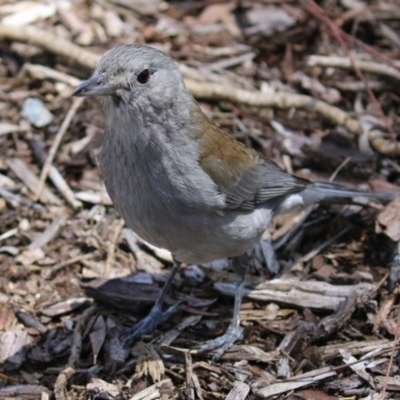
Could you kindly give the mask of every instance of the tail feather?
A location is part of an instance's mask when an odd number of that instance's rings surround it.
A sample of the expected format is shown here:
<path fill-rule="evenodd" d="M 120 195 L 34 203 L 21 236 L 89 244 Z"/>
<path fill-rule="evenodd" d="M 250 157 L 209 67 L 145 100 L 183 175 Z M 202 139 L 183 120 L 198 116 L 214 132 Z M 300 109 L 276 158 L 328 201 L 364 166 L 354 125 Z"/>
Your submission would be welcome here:
<path fill-rule="evenodd" d="M 346 199 L 350 200 L 356 197 L 362 197 L 386 201 L 392 200 L 400 195 L 400 192 L 378 193 L 374 193 L 350 189 L 346 187 L 336 184 L 325 182 L 316 182 L 309 187 L 306 191 L 310 190 L 310 194 L 314 193 L 317 197 L 318 201 L 322 201 L 340 199 Z"/>
<path fill-rule="evenodd" d="M 306 207 L 313 204 L 322 202 L 341 203 L 354 203 L 354 198 L 360 197 L 374 199 L 382 201 L 390 201 L 400 195 L 400 192 L 382 193 L 373 193 L 355 190 L 337 184 L 326 182 L 313 182 L 303 190 L 299 192 L 293 193 L 285 197 L 283 201 L 279 205 L 279 212 L 287 212 L 296 209 Z"/>

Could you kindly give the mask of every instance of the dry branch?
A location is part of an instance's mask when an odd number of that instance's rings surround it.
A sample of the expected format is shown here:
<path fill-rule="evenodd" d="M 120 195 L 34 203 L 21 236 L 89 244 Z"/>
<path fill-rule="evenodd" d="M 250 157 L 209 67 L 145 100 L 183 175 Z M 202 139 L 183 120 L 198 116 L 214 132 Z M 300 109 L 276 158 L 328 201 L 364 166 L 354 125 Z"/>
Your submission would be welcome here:
<path fill-rule="evenodd" d="M 11 158 L 7 160 L 7 164 L 9 167 L 28 188 L 34 194 L 39 184 L 39 179 L 28 167 L 21 159 L 15 158 Z M 61 205 L 62 203 L 59 198 L 54 195 L 47 187 L 45 187 L 40 196 L 40 200 L 44 203 L 52 204 Z"/>
<path fill-rule="evenodd" d="M 360 123 L 351 117 L 341 109 L 309 96 L 282 92 L 267 93 L 255 92 L 225 86 L 217 84 L 206 84 L 186 79 L 185 83 L 190 92 L 197 98 L 217 100 L 225 100 L 257 107 L 274 107 L 283 109 L 294 108 L 304 108 L 317 113 L 334 123 L 338 125 L 346 127 L 352 133 L 358 135 L 362 133 Z"/>
<path fill-rule="evenodd" d="M 397 80 L 400 80 L 400 71 L 390 66 L 378 63 L 371 61 L 366 61 L 355 59 L 355 61 L 359 69 L 365 72 L 383 76 Z M 340 68 L 345 69 L 352 69 L 353 67 L 351 62 L 349 58 L 344 57 L 334 56 L 325 56 L 313 55 L 308 58 L 307 64 L 311 67 L 317 66 L 326 67 Z"/>
<path fill-rule="evenodd" d="M 244 295 L 252 299 L 282 303 L 297 307 L 301 307 L 322 310 L 336 310 L 342 302 L 354 295 L 362 302 L 373 294 L 375 290 L 375 286 L 367 283 L 362 283 L 354 285 L 332 285 L 325 282 L 307 281 L 303 281 L 292 279 L 276 279 L 259 284 L 251 290 L 245 289 Z M 233 283 L 216 282 L 214 285 L 217 290 L 227 295 L 233 295 L 235 292 L 235 287 Z"/>
<path fill-rule="evenodd" d="M 109 278 L 114 267 L 115 261 L 115 250 L 118 239 L 122 229 L 125 223 L 121 218 L 120 220 L 115 221 L 111 228 L 110 239 L 108 247 L 108 251 L 104 274 L 103 274 L 105 278 Z"/>
<path fill-rule="evenodd" d="M 43 166 L 38 185 L 35 194 L 36 199 L 40 197 L 43 189 L 44 183 L 51 168 L 53 160 L 60 144 L 70 124 L 73 117 L 80 106 L 83 102 L 84 98 L 78 98 L 73 101 L 73 103 L 62 124 L 53 142 L 47 158 Z"/>
<path fill-rule="evenodd" d="M 93 315 L 96 310 L 96 306 L 92 306 L 85 310 L 77 322 L 74 331 L 73 338 L 73 342 L 71 346 L 71 350 L 69 358 L 67 367 L 61 371 L 56 380 L 54 392 L 56 400 L 68 400 L 67 387 L 69 379 L 75 374 L 75 369 L 77 364 L 79 360 L 82 344 L 83 335 L 84 329 L 86 325 L 87 320 Z"/>
<path fill-rule="evenodd" d="M 375 130 L 371 130 L 368 135 L 369 142 L 372 148 L 379 153 L 384 156 L 392 158 L 396 158 L 400 157 L 400 142 L 390 141 L 384 138 L 382 132 Z"/>
<path fill-rule="evenodd" d="M 62 38 L 50 32 L 31 26 L 19 27 L 10 26 L 0 23 L 0 38 L 12 40 L 32 44 L 45 49 L 50 52 L 64 57 L 72 62 L 75 62 L 89 69 L 92 69 L 99 59 L 101 57 L 92 52 L 84 49 L 72 43 L 68 40 Z"/>

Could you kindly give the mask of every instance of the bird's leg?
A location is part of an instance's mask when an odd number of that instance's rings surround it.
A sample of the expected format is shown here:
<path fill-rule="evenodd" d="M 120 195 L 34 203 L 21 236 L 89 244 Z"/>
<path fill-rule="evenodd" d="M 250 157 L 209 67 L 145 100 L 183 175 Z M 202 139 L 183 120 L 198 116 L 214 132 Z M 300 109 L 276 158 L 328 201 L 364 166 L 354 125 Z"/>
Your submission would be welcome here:
<path fill-rule="evenodd" d="M 165 321 L 179 309 L 180 301 L 174 304 L 165 311 L 162 310 L 163 303 L 175 276 L 180 266 L 180 262 L 174 261 L 174 263 L 170 275 L 164 285 L 159 296 L 156 301 L 149 314 L 145 318 L 135 325 L 122 333 L 121 340 L 130 345 L 138 338 L 142 335 L 151 332 L 160 324 Z"/>
<path fill-rule="evenodd" d="M 230 325 L 225 334 L 212 340 L 206 341 L 195 348 L 201 351 L 209 351 L 218 349 L 217 353 L 213 356 L 213 361 L 218 360 L 237 340 L 242 338 L 243 328 L 240 327 L 240 320 L 239 316 L 242 300 L 245 280 L 245 276 L 247 269 L 247 263 L 248 257 L 245 255 L 233 258 L 232 263 L 237 275 L 235 289 L 235 295 L 233 317 Z"/>

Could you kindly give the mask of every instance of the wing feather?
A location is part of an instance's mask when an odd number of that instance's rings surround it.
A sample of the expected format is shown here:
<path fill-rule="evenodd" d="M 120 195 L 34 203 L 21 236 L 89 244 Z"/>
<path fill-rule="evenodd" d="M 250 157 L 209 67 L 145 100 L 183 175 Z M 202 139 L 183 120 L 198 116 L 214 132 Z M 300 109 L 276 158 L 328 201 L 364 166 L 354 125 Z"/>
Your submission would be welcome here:
<path fill-rule="evenodd" d="M 235 182 L 225 186 L 220 186 L 220 191 L 226 195 L 227 209 L 243 209 L 250 210 L 259 205 L 274 199 L 304 190 L 309 185 L 309 181 L 288 174 L 271 161 L 260 157 L 258 164 L 248 169 L 243 169 L 237 174 Z"/>

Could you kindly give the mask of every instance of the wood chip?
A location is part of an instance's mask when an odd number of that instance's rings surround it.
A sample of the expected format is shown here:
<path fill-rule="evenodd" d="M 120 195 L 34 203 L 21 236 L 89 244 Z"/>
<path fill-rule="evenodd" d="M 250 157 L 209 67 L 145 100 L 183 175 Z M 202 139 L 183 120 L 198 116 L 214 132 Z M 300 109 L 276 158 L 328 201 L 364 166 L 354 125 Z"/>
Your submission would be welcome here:
<path fill-rule="evenodd" d="M 91 302 L 86 298 L 83 297 L 79 298 L 71 298 L 49 306 L 42 308 L 41 312 L 45 315 L 51 317 L 57 316 L 68 313 L 72 311 L 76 310 L 89 304 Z"/>
<path fill-rule="evenodd" d="M 49 389 L 43 386 L 37 385 L 24 385 L 15 385 L 4 387 L 0 389 L 0 398 L 7 400 L 41 400 L 46 399 L 45 395 L 49 396 L 51 393 Z"/>
<path fill-rule="evenodd" d="M 27 334 L 26 330 L 22 330 L 17 327 L 9 329 L 6 333 L 1 334 L 0 341 L 0 363 L 6 363 L 5 368 L 13 370 L 19 368 L 25 360 L 25 355 L 31 342 L 31 338 Z"/>
<path fill-rule="evenodd" d="M 356 295 L 361 298 L 374 292 L 375 286 L 371 284 L 365 283 L 344 286 L 334 285 L 324 282 L 303 281 L 291 279 L 277 279 L 257 285 L 253 290 L 245 289 L 244 294 L 248 298 L 270 302 L 276 302 L 303 308 L 308 308 L 316 310 L 336 310 L 342 302 L 352 295 Z M 233 296 L 235 293 L 235 285 L 221 282 L 216 282 L 214 285 L 216 289 L 225 294 Z"/>
<path fill-rule="evenodd" d="M 132 349 L 132 354 L 136 360 L 136 369 L 134 379 L 142 378 L 140 377 L 145 376 L 150 376 L 154 382 L 160 382 L 163 377 L 165 373 L 165 368 L 163 362 L 158 353 L 155 349 L 153 345 L 142 342 L 138 342 Z"/>
<path fill-rule="evenodd" d="M 173 397 L 172 396 L 174 389 L 173 385 L 170 379 L 165 379 L 161 381 L 151 386 L 150 386 L 129 398 L 129 400 L 157 400 L 162 398 L 161 392 L 162 394 Z"/>
<path fill-rule="evenodd" d="M 377 232 L 383 232 L 394 241 L 397 242 L 400 240 L 400 197 L 398 197 L 387 205 L 383 211 L 378 215 L 376 228 Z"/>
<path fill-rule="evenodd" d="M 328 372 L 323 374 L 313 377 L 306 379 L 294 381 L 276 383 L 266 387 L 262 388 L 253 388 L 253 390 L 256 394 L 262 398 L 266 398 L 280 394 L 289 392 L 296 389 L 317 383 L 320 381 L 336 375 L 336 372 Z"/>
<path fill-rule="evenodd" d="M 226 398 L 226 400 L 245 400 L 250 390 L 250 386 L 243 382 L 236 381 L 232 389 Z"/>
<path fill-rule="evenodd" d="M 400 391 L 400 379 L 399 375 L 394 377 L 389 377 L 387 383 L 387 391 L 396 391 L 396 392 Z M 376 387 L 377 391 L 382 389 L 385 382 L 385 377 L 383 376 L 376 376 L 375 379 Z"/>
<path fill-rule="evenodd" d="M 39 249 L 44 246 L 57 237 L 60 232 L 64 226 L 67 220 L 66 216 L 56 216 L 53 220 L 43 233 L 36 237 L 33 242 L 29 245 L 28 249 L 32 251 Z"/>
<path fill-rule="evenodd" d="M 26 186 L 34 194 L 39 183 L 39 179 L 25 163 L 24 161 L 18 158 L 9 158 L 6 162 L 9 167 Z M 40 197 L 40 201 L 46 204 L 62 205 L 61 200 L 57 197 L 46 187 L 45 187 Z"/>
<path fill-rule="evenodd" d="M 106 398 L 105 395 L 110 400 L 119 397 L 120 391 L 116 385 L 109 383 L 97 378 L 92 378 L 90 382 L 86 385 L 86 389 L 90 394 L 96 398 L 98 397 L 102 398 Z"/>
<path fill-rule="evenodd" d="M 366 362 L 361 362 L 350 366 L 351 369 L 359 376 L 367 382 L 374 389 L 376 389 L 374 380 L 372 376 L 365 370 Z M 338 351 L 342 354 L 343 360 L 346 364 L 355 362 L 357 359 L 344 350 L 342 349 Z"/>

